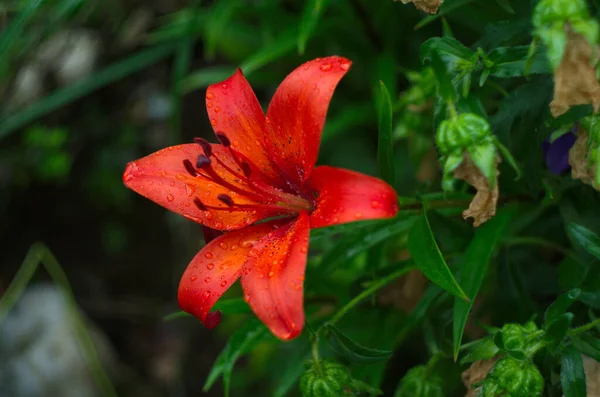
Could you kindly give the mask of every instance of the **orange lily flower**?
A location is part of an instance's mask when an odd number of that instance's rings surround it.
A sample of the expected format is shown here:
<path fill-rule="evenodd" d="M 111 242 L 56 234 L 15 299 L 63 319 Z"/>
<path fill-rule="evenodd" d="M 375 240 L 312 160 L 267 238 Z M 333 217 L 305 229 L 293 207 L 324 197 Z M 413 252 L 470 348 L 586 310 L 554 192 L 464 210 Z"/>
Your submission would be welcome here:
<path fill-rule="evenodd" d="M 396 193 L 391 186 L 378 179 L 348 170 L 324 166 L 315 167 L 326 113 L 335 87 L 352 64 L 343 57 L 332 56 L 307 62 L 289 74 L 277 89 L 265 115 L 251 87 L 239 69 L 229 79 L 209 87 L 206 94 L 206 108 L 220 144 L 212 144 L 197 137 L 196 143 L 169 147 L 128 164 L 123 176 L 126 186 L 164 207 L 204 226 L 227 232 L 208 243 L 194 258 L 184 273 L 178 290 L 178 301 L 183 310 L 197 317 L 210 329 L 220 322 L 221 313 L 209 311 L 223 293 L 240 277 L 246 300 L 254 312 L 279 339 L 288 340 L 300 335 L 304 325 L 303 286 L 310 229 L 361 220 L 393 217 L 398 210 Z"/>

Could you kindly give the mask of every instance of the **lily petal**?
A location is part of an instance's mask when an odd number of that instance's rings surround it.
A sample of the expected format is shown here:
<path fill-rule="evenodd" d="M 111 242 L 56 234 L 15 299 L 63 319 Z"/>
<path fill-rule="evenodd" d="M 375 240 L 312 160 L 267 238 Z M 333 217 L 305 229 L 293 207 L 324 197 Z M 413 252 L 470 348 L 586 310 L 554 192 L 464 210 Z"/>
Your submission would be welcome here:
<path fill-rule="evenodd" d="M 217 197 L 221 194 L 229 195 L 237 204 L 254 205 L 258 203 L 202 176 L 192 176 L 186 169 L 183 162 L 188 159 L 192 164 L 196 164 L 198 158 L 203 152 L 200 146 L 195 144 L 186 144 L 166 148 L 128 164 L 123 176 L 123 180 L 126 186 L 143 196 L 166 208 L 200 224 L 219 230 L 232 230 L 249 225 L 259 220 L 279 213 L 273 209 L 259 209 L 231 210 Z M 213 168 L 224 180 L 242 190 L 251 190 L 241 180 L 236 178 L 214 161 Z M 223 161 L 228 167 L 239 170 L 229 151 L 221 145 L 212 145 L 213 154 Z M 217 208 L 208 208 L 202 211 L 193 201 L 200 200 L 204 205 Z"/>
<path fill-rule="evenodd" d="M 394 217 L 398 210 L 397 195 L 394 189 L 382 180 L 356 172 L 344 169 L 325 166 L 315 167 L 309 183 L 310 190 L 317 196 L 315 200 L 315 209 L 310 216 L 310 228 L 318 228 L 361 220 L 387 218 Z"/>
<path fill-rule="evenodd" d="M 283 185 L 281 174 L 268 156 L 264 146 L 265 115 L 253 90 L 239 67 L 232 76 L 226 80 L 208 87 L 206 95 L 206 107 L 211 124 L 216 133 L 225 134 L 231 143 L 232 148 L 246 157 L 266 176 L 278 184 Z"/>
<path fill-rule="evenodd" d="M 211 241 L 195 256 L 185 271 L 179 284 L 178 297 L 179 304 L 182 309 L 200 319 L 207 328 L 212 328 L 218 324 L 220 317 L 220 312 L 210 313 L 210 309 L 220 297 L 240 276 L 242 267 L 251 248 L 263 237 L 280 225 L 282 221 L 276 221 L 251 226 L 225 234 Z"/>
<path fill-rule="evenodd" d="M 274 335 L 283 340 L 289 340 L 298 336 L 302 331 L 304 324 L 303 295 L 303 285 L 307 255 L 309 231 L 308 214 L 304 211 L 299 214 L 298 219 L 282 226 L 263 237 L 250 251 L 244 266 L 241 280 L 246 300 L 260 320 L 264 322 Z"/>
<path fill-rule="evenodd" d="M 319 59 L 305 63 L 288 75 L 278 88 L 271 101 L 267 112 L 265 145 L 270 158 L 276 163 L 289 181 L 300 187 L 308 179 L 317 159 L 323 127 L 330 100 L 338 83 L 351 66 L 351 62 L 346 58 L 335 56 Z"/>

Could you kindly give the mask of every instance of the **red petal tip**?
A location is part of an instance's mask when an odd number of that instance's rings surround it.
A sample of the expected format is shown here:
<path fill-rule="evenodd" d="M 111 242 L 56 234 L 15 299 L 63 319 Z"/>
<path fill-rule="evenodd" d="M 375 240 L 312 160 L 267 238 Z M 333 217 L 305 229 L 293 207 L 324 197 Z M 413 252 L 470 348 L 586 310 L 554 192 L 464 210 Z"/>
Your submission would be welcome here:
<path fill-rule="evenodd" d="M 207 313 L 206 317 L 203 323 L 206 328 L 208 329 L 212 329 L 216 327 L 220 322 L 222 317 L 222 312 L 220 311 L 214 311 L 216 312 L 211 312 Z"/>
<path fill-rule="evenodd" d="M 127 164 L 126 168 L 122 177 L 123 183 L 127 186 L 129 187 L 130 183 L 134 178 L 135 174 L 138 169 L 136 162 L 132 161 Z"/>

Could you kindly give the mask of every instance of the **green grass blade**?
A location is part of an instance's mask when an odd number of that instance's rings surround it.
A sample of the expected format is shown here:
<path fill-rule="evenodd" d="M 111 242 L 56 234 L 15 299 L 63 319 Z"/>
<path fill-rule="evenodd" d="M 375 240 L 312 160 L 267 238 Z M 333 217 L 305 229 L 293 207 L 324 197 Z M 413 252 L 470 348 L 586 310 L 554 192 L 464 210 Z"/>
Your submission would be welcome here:
<path fill-rule="evenodd" d="M 306 45 L 310 37 L 318 23 L 326 7 L 329 0 L 309 0 L 305 6 L 300 24 L 300 31 L 298 35 L 298 54 L 303 55 L 305 51 Z"/>
<path fill-rule="evenodd" d="M 381 174 L 383 179 L 393 187 L 395 184 L 394 153 L 393 147 L 392 132 L 393 127 L 392 106 L 390 95 L 384 83 L 379 80 L 379 85 L 376 91 L 376 102 L 378 118 L 378 161 Z"/>

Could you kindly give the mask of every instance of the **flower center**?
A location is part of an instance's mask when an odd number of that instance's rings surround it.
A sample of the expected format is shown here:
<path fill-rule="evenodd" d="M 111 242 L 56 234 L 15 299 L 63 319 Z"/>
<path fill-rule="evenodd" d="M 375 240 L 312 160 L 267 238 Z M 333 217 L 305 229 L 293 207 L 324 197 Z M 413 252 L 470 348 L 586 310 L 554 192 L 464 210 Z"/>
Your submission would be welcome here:
<path fill-rule="evenodd" d="M 243 210 L 272 210 L 284 214 L 294 214 L 304 210 L 311 211 L 314 203 L 302 197 L 299 192 L 292 194 L 279 189 L 260 172 L 256 166 L 243 155 L 232 148 L 229 140 L 224 134 L 216 133 L 217 137 L 220 142 L 228 151 L 231 158 L 236 166 L 227 165 L 228 160 L 217 155 L 209 142 L 201 138 L 196 138 L 195 142 L 200 145 L 204 154 L 199 155 L 195 165 L 188 159 L 184 160 L 183 164 L 186 170 L 191 176 L 204 178 L 254 202 L 250 204 L 237 203 L 229 194 L 218 194 L 216 198 L 226 206 L 224 207 L 207 205 L 198 198 L 193 199 L 195 204 L 201 211 L 212 210 L 230 211 Z"/>

